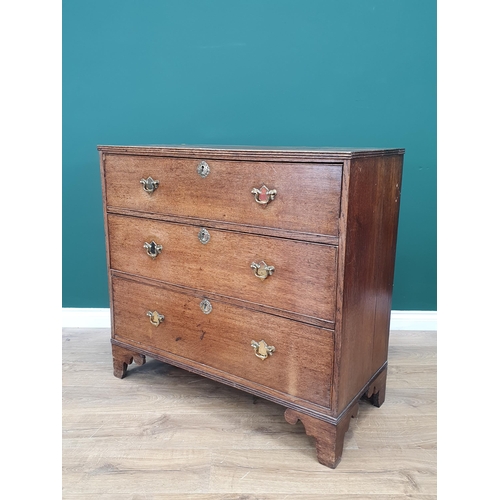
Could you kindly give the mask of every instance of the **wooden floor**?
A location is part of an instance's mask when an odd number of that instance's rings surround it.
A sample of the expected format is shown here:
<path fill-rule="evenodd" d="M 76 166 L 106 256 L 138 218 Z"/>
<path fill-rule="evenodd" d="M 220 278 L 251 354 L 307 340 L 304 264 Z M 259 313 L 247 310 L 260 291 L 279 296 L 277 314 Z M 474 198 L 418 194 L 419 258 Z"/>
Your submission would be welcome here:
<path fill-rule="evenodd" d="M 342 461 L 334 471 L 317 463 L 313 439 L 307 436 L 301 423 L 292 426 L 285 422 L 281 406 L 151 359 L 142 368 L 132 364 L 125 379 L 119 380 L 113 376 L 108 329 L 63 329 L 63 499 L 134 500 L 268 499 L 319 500 L 369 499 L 388 500 L 411 498 L 423 500 L 436 498 L 436 332 L 391 332 L 386 402 L 380 409 L 362 401 L 358 417 L 352 421 L 346 437 Z"/>

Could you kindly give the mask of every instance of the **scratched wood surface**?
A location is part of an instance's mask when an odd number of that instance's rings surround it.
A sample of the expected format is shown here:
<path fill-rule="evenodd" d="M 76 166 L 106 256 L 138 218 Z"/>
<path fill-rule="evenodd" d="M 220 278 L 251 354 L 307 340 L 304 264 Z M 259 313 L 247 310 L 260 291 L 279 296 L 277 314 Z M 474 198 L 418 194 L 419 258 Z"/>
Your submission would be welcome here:
<path fill-rule="evenodd" d="M 131 364 L 126 378 L 119 380 L 113 376 L 108 329 L 63 329 L 63 404 L 62 495 L 63 499 L 178 500 L 275 500 L 414 499 L 436 499 L 436 332 L 391 332 L 386 400 L 380 410 L 362 401 L 358 417 L 352 421 L 346 436 L 343 457 L 338 469 L 332 470 L 318 464 L 313 440 L 306 435 L 300 422 L 293 426 L 286 423 L 281 406 L 151 359 L 142 368 Z"/>

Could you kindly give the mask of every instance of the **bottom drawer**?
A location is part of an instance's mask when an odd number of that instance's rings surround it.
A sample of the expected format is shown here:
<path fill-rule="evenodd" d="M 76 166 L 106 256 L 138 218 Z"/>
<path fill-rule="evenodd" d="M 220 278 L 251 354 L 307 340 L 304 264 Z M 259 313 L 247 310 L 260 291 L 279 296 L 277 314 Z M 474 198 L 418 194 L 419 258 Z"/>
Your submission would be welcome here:
<path fill-rule="evenodd" d="M 114 327 L 113 335 L 117 340 L 132 341 L 143 346 L 146 351 L 149 346 L 185 359 L 184 364 L 199 367 L 203 365 L 214 368 L 227 374 L 227 380 L 234 380 L 234 375 L 248 382 L 247 386 L 264 391 L 267 387 L 283 393 L 283 399 L 287 395 L 329 408 L 333 369 L 333 332 L 272 315 L 239 307 L 215 300 L 210 300 L 211 310 L 205 313 L 199 305 L 204 298 L 181 291 L 176 291 L 113 276 L 112 280 Z M 157 327 L 150 322 L 158 318 L 148 316 L 148 312 L 156 312 L 164 317 Z M 267 352 L 262 341 L 275 348 L 273 352 L 265 357 Z"/>

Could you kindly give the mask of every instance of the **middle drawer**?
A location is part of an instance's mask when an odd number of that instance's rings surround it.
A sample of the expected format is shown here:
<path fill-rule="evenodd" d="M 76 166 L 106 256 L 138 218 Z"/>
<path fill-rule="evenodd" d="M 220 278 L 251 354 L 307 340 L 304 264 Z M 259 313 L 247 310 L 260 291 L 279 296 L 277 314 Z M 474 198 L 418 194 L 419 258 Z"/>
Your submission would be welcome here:
<path fill-rule="evenodd" d="M 282 239 L 146 219 L 108 214 L 108 224 L 110 265 L 112 269 L 226 296 L 332 322 L 334 321 L 337 259 L 337 247 L 328 245 Z M 155 245 L 157 256 L 153 258 L 148 253 L 154 255 Z M 162 252 L 157 252 L 160 244 Z M 153 248 L 147 248 L 154 242 Z"/>

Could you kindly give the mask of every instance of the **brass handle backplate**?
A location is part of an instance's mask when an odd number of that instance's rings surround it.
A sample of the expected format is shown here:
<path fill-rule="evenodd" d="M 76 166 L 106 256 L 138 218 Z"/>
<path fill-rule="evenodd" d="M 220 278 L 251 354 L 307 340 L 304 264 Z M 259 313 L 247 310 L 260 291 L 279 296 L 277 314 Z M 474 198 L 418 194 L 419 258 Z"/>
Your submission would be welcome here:
<path fill-rule="evenodd" d="M 274 273 L 276 267 L 272 266 L 268 266 L 264 261 L 262 261 L 258 263 L 252 262 L 252 263 L 250 267 L 255 270 L 254 271 L 254 275 L 260 279 L 263 280 L 270 276 Z"/>
<path fill-rule="evenodd" d="M 159 185 L 159 180 L 155 180 L 150 176 L 146 179 L 141 179 L 140 182 L 142 185 L 144 190 L 149 194 L 153 193 L 158 187 Z"/>
<path fill-rule="evenodd" d="M 162 315 L 155 310 L 156 311 L 150 312 L 152 311 L 147 311 L 146 315 L 150 318 L 150 323 L 157 327 L 164 321 L 164 315 Z"/>
<path fill-rule="evenodd" d="M 263 339 L 259 342 L 252 340 L 251 345 L 253 348 L 256 356 L 261 359 L 264 360 L 274 352 L 275 352 L 275 348 L 276 347 L 267 345 L 267 344 Z"/>
<path fill-rule="evenodd" d="M 163 247 L 153 241 L 150 243 L 145 242 L 143 246 L 146 250 L 147 255 L 154 259 L 161 253 Z"/>
<path fill-rule="evenodd" d="M 277 194 L 277 190 L 275 189 L 270 190 L 264 185 L 259 189 L 253 188 L 251 192 L 254 196 L 256 202 L 261 205 L 265 208 L 272 200 L 274 200 Z"/>

